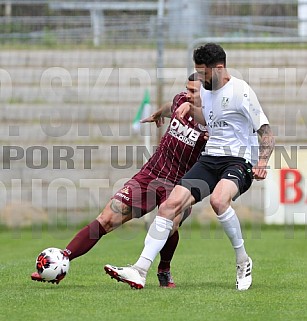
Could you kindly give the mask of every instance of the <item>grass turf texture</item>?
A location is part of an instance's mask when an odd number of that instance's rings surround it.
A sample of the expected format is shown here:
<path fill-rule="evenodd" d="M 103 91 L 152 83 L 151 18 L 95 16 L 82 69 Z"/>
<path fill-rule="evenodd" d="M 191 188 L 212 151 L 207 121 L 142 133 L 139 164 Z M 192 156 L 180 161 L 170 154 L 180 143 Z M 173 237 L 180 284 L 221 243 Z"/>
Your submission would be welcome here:
<path fill-rule="evenodd" d="M 42 320 L 114 320 L 118 321 L 139 320 L 220 320 L 292 320 L 306 320 L 307 282 L 306 274 L 307 260 L 306 252 L 307 242 L 305 229 L 301 228 L 288 229 L 284 228 L 244 228 L 247 248 L 254 261 L 253 286 L 249 291 L 239 292 L 235 290 L 235 275 L 234 254 L 229 242 L 221 230 L 214 227 L 190 228 L 182 230 L 180 243 L 173 261 L 172 270 L 177 286 L 175 289 L 159 289 L 156 274 L 157 259 L 149 273 L 145 290 L 131 290 L 128 285 L 111 280 L 103 271 L 104 264 L 126 265 L 135 261 L 143 246 L 145 231 L 141 227 L 127 226 L 106 236 L 86 255 L 73 261 L 68 276 L 58 285 L 30 281 L 30 275 L 34 270 L 35 258 L 41 249 L 53 246 L 63 248 L 75 233 L 75 230 L 47 230 L 42 232 L 25 230 L 15 232 L 1 230 L 0 235 L 1 260 L 0 265 L 0 320 L 29 321 Z"/>

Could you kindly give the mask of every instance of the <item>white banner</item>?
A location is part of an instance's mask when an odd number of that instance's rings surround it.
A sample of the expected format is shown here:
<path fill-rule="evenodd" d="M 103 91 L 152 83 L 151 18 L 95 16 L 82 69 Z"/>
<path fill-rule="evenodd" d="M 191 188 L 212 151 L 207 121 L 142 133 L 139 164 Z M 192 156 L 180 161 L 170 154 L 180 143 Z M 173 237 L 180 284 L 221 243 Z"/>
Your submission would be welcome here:
<path fill-rule="evenodd" d="M 307 153 L 306 146 L 295 146 L 289 147 L 281 146 L 277 146 L 270 160 L 270 168 L 268 171 L 268 176 L 265 181 L 265 223 L 270 224 L 306 224 L 307 202 L 307 188 L 306 184 L 307 172 Z"/>

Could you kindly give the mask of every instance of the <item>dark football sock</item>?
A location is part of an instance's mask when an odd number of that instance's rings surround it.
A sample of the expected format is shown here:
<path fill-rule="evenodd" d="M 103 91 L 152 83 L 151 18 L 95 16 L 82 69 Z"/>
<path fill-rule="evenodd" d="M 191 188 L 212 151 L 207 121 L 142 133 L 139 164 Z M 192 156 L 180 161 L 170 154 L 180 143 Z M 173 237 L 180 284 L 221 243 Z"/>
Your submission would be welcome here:
<path fill-rule="evenodd" d="M 105 229 L 101 225 L 97 219 L 93 221 L 78 232 L 68 245 L 64 251 L 67 255 L 69 257 L 70 261 L 78 257 L 83 255 L 89 251 L 98 241 L 102 236 L 106 234 Z"/>
<path fill-rule="evenodd" d="M 170 236 L 164 246 L 160 252 L 160 262 L 158 266 L 158 271 L 168 271 L 170 268 L 170 263 L 179 241 L 179 234 L 177 230 L 171 237 Z"/>

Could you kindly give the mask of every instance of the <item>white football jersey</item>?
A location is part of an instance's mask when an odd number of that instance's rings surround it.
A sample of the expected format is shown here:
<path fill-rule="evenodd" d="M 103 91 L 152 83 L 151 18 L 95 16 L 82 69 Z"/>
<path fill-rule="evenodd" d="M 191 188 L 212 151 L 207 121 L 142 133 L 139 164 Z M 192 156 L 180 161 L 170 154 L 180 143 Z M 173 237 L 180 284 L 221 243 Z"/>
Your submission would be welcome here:
<path fill-rule="evenodd" d="M 209 139 L 202 154 L 217 156 L 234 156 L 244 158 L 254 165 L 258 160 L 258 140 L 257 131 L 263 124 L 269 124 L 267 117 L 264 113 L 255 93 L 245 81 L 232 76 L 228 82 L 221 88 L 215 91 L 211 91 L 201 88 L 202 110 L 206 121 L 209 134 Z"/>

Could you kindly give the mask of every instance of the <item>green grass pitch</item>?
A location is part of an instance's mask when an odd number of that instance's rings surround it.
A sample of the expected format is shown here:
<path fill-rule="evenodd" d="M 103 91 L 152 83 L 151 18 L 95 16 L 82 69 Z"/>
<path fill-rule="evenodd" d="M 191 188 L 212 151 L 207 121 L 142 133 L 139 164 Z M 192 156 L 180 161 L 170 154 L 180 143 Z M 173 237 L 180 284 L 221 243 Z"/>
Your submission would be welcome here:
<path fill-rule="evenodd" d="M 244 228 L 246 247 L 254 263 L 252 288 L 245 292 L 235 291 L 235 274 L 234 253 L 228 240 L 218 228 L 213 227 L 183 228 L 179 245 L 172 264 L 172 271 L 177 287 L 173 289 L 159 289 L 156 275 L 157 259 L 148 274 L 146 287 L 142 290 L 133 290 L 126 284 L 113 281 L 103 272 L 103 266 L 108 263 L 122 265 L 135 262 L 143 246 L 145 230 L 140 227 L 129 225 L 104 237 L 88 254 L 71 262 L 69 275 L 58 285 L 30 281 L 30 275 L 34 270 L 34 262 L 39 251 L 47 247 L 64 247 L 76 231 L 72 229 L 62 230 L 40 230 L 0 231 L 0 320 L 14 321 L 75 320 L 111 320 L 121 321 L 138 320 L 142 321 L 203 320 L 209 321 L 254 320 L 307 320 L 307 237 L 305 228 L 286 228 L 248 227 Z"/>

